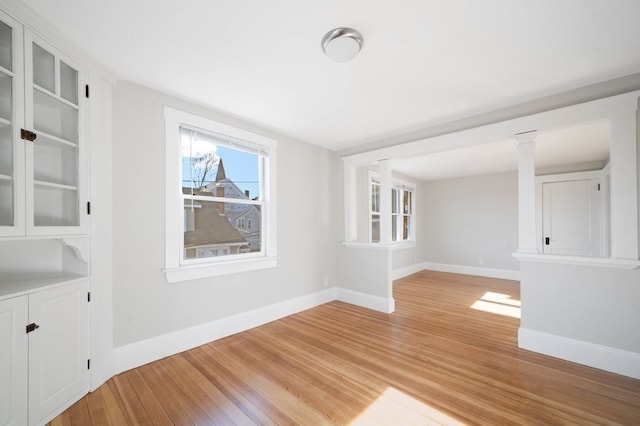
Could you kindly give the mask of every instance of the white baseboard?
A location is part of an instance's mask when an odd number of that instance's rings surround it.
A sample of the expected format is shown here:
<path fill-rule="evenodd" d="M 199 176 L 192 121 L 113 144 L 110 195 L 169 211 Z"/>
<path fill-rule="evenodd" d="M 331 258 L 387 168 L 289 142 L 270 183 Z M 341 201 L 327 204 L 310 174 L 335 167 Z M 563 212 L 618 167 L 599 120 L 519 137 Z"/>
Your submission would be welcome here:
<path fill-rule="evenodd" d="M 392 313 L 395 309 L 395 300 L 392 298 L 384 298 L 342 288 L 337 288 L 337 300 L 359 306 L 385 313 Z"/>
<path fill-rule="evenodd" d="M 392 280 L 397 280 L 413 274 L 421 271 L 425 269 L 422 263 L 417 264 L 413 265 L 407 267 L 396 269 L 392 271 L 391 276 Z"/>
<path fill-rule="evenodd" d="M 486 277 L 519 281 L 520 279 L 520 270 L 511 270 L 491 268 L 468 266 L 464 265 L 444 264 L 438 263 L 426 262 L 419 265 L 422 269 L 445 272 L 481 276 Z"/>
<path fill-rule="evenodd" d="M 110 379 L 114 375 L 115 357 L 114 350 L 110 349 L 107 353 L 103 353 L 101 357 L 91 357 L 90 382 L 90 392 L 95 391 L 100 386 Z"/>
<path fill-rule="evenodd" d="M 163 335 L 115 348 L 115 364 L 116 374 L 201 345 L 240 332 L 244 331 L 311 308 L 336 300 L 337 293 L 335 288 L 331 288 L 322 291 L 278 303 L 250 311 Z"/>
<path fill-rule="evenodd" d="M 520 327 L 518 334 L 518 347 L 573 362 L 638 379 L 640 379 L 640 354 L 596 344 L 555 335 L 541 332 Z"/>

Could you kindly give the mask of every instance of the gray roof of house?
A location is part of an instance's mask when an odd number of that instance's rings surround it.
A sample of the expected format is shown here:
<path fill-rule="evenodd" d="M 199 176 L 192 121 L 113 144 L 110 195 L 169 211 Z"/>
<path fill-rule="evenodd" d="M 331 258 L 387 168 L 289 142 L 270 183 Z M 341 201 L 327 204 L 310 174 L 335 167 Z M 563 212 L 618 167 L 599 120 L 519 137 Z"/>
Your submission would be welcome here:
<path fill-rule="evenodd" d="M 198 200 L 201 207 L 194 209 L 195 227 L 195 231 L 186 231 L 184 234 L 184 247 L 186 248 L 206 245 L 221 244 L 230 243 L 228 244 L 246 243 L 246 240 L 233 226 L 225 215 L 220 213 L 219 204 L 225 204 L 216 202 Z M 212 196 L 210 192 L 205 192 L 195 189 L 194 195 Z M 183 188 L 183 193 L 187 194 L 191 194 L 191 188 Z"/>

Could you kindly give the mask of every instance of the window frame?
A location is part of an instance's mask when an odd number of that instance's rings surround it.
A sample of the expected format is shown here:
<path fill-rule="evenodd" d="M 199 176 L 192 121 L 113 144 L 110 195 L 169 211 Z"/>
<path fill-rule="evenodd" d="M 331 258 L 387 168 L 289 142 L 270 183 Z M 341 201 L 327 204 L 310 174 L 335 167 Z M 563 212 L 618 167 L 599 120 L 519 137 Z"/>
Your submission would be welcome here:
<path fill-rule="evenodd" d="M 391 235 L 393 240 L 388 243 L 396 245 L 415 244 L 415 216 L 416 184 L 396 178 L 392 178 L 391 192 L 392 191 L 391 199 L 393 203 L 393 191 L 399 191 L 399 196 L 396 197 L 397 204 L 396 208 L 399 209 L 394 213 L 394 206 L 390 209 L 392 230 Z M 373 242 L 373 216 L 377 215 L 380 224 L 380 211 L 374 211 L 372 207 L 373 205 L 373 186 L 376 185 L 380 186 L 380 174 L 370 170 L 368 178 L 368 204 L 369 208 L 368 221 L 368 242 L 371 244 L 380 244 L 380 241 Z M 402 197 L 405 191 L 411 192 L 410 213 L 404 213 L 402 207 L 403 206 Z M 406 239 L 403 238 L 403 218 L 407 216 L 410 218 L 409 223 L 409 231 Z M 393 234 L 393 223 L 396 223 L 395 229 L 397 233 Z"/>
<path fill-rule="evenodd" d="M 414 240 L 413 236 L 414 220 L 414 206 L 413 200 L 415 192 L 415 189 L 404 184 L 394 181 L 391 188 L 392 192 L 392 210 L 391 214 L 392 218 L 392 227 L 395 222 L 395 235 L 392 228 L 392 242 L 396 242 L 403 243 Z M 404 197 L 405 193 L 410 194 L 409 211 L 408 213 L 404 211 Z M 404 217 L 408 217 L 409 229 L 407 238 L 403 238 L 404 232 Z M 394 193 L 398 193 L 395 197 L 396 202 L 393 204 Z M 394 208 L 398 210 L 394 213 Z"/>
<path fill-rule="evenodd" d="M 369 192 L 368 201 L 369 208 L 368 221 L 369 222 L 368 231 L 369 234 L 368 241 L 373 244 L 378 244 L 380 241 L 380 220 L 381 216 L 380 207 L 380 184 L 379 180 L 374 177 L 370 175 L 368 185 Z M 375 216 L 377 218 L 378 228 L 378 237 L 377 241 L 374 241 L 373 225 Z M 374 202 L 374 186 L 378 187 L 377 193 L 378 199 Z M 377 210 L 373 208 L 375 203 L 377 206 Z"/>
<path fill-rule="evenodd" d="M 207 118 L 166 106 L 164 110 L 165 128 L 165 169 L 166 173 L 165 190 L 165 266 L 164 271 L 168 282 L 177 282 L 210 277 L 273 267 L 277 266 L 276 205 L 276 161 L 277 141 L 273 139 Z M 263 236 L 264 246 L 260 254 L 251 256 L 238 255 L 200 259 L 196 262 L 183 260 L 184 206 L 182 187 L 182 163 L 180 126 L 198 128 L 245 142 L 251 147 L 258 146 L 267 153 L 263 162 L 262 178 L 262 191 L 264 214 Z"/>

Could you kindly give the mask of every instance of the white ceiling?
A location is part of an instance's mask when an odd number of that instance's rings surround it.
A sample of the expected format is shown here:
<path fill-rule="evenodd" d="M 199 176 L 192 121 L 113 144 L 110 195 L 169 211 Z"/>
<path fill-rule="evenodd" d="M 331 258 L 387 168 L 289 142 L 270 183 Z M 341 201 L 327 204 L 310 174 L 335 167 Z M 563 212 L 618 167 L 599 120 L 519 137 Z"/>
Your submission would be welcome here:
<path fill-rule="evenodd" d="M 291 0 L 181 1 L 135 0 L 23 0 L 26 4 L 93 57 L 117 73 L 122 78 L 205 104 L 212 108 L 296 138 L 334 150 L 343 149 L 588 85 L 640 72 L 640 0 L 341 0 L 309 1 Z M 359 56 L 349 63 L 334 63 L 324 56 L 319 43 L 326 31 L 339 26 L 354 27 L 364 35 L 364 46 Z M 490 155 L 490 146 L 481 155 Z"/>

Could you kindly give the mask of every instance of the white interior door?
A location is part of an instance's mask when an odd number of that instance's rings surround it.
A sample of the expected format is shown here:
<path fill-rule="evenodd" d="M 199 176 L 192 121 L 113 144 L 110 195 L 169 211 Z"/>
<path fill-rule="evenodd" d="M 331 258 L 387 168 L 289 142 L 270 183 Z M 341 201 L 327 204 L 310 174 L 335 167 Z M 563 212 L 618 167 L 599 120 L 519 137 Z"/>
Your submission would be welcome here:
<path fill-rule="evenodd" d="M 87 363 L 88 359 L 88 303 L 87 298 L 88 282 L 84 280 L 78 282 L 34 293 L 29 296 L 29 313 L 30 321 L 38 325 L 37 329 L 29 333 L 29 424 L 37 424 L 47 420 L 52 413 L 56 414 L 60 409 L 68 406 L 70 402 L 78 399 L 88 392 L 89 378 Z"/>
<path fill-rule="evenodd" d="M 27 421 L 27 363 L 28 341 L 26 330 L 28 311 L 27 296 L 23 296 L 4 300 L 0 300 L 0 425 L 24 425 Z"/>
<path fill-rule="evenodd" d="M 600 255 L 599 231 L 600 227 L 599 216 L 599 179 L 584 179 L 579 180 L 556 182 L 550 182 L 542 184 L 543 230 L 543 253 L 563 255 L 575 255 L 592 257 Z"/>

